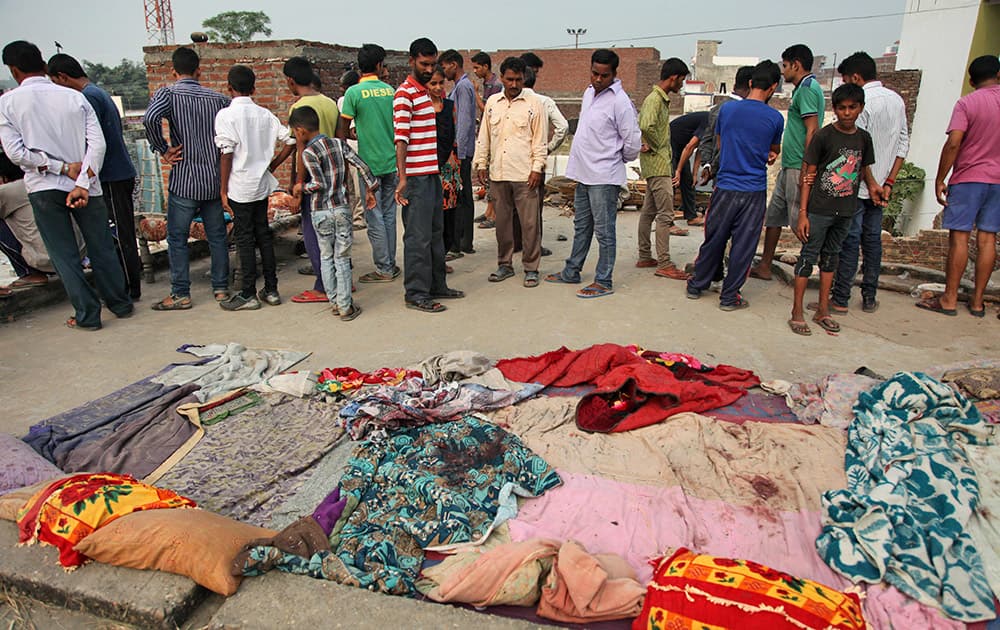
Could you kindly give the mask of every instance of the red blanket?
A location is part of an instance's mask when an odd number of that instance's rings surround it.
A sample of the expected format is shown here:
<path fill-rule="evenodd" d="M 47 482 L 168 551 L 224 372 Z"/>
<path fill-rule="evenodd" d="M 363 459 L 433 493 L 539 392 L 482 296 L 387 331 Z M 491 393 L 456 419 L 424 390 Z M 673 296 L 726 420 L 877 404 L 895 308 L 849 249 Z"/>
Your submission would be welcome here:
<path fill-rule="evenodd" d="M 614 344 L 602 344 L 578 351 L 571 351 L 564 347 L 540 356 L 503 360 L 496 366 L 511 381 L 540 383 L 547 386 L 568 387 L 589 383 L 594 384 L 597 390 L 583 397 L 577 408 L 577 425 L 583 430 L 597 432 L 619 432 L 650 425 L 682 412 L 702 412 L 729 405 L 744 395 L 746 389 L 759 385 L 759 380 L 752 372 L 721 364 L 712 369 L 696 370 L 680 363 L 669 367 L 648 361 L 631 349 Z"/>

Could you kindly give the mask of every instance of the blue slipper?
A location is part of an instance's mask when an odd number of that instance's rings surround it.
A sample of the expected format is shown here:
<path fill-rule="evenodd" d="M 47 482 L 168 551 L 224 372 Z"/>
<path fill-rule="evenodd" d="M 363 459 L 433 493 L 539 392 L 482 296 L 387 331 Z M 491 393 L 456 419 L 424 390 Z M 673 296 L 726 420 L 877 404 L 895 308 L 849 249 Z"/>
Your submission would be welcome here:
<path fill-rule="evenodd" d="M 593 283 L 576 292 L 577 297 L 584 299 L 591 299 L 605 296 L 613 294 L 614 290 L 610 288 L 604 287 L 596 283 Z"/>

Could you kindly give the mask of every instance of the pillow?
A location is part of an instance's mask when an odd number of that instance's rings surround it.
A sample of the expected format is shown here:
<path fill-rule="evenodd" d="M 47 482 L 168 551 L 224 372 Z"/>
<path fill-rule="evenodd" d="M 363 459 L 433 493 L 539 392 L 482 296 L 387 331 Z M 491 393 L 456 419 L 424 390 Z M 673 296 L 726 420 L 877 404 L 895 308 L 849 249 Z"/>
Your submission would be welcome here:
<path fill-rule="evenodd" d="M 244 545 L 255 539 L 274 537 L 278 532 L 249 525 L 200 509 L 168 509 L 137 512 L 123 517 L 103 527 L 80 541 L 76 547 L 76 551 L 99 562 L 138 569 L 153 569 L 187 576 L 202 586 L 221 595 L 228 596 L 236 592 L 242 578 L 230 574 L 232 561 Z"/>
<path fill-rule="evenodd" d="M 64 475 L 63 471 L 37 453 L 32 447 L 15 436 L 7 434 L 0 434 L 0 481 L 0 493 L 30 485 L 57 476 Z"/>
<path fill-rule="evenodd" d="M 19 543 L 31 544 L 37 542 L 54 546 L 59 550 L 59 564 L 71 569 L 84 563 L 87 559 L 73 549 L 78 542 L 99 528 L 125 515 L 142 510 L 183 507 L 194 507 L 195 503 L 169 490 L 161 489 L 139 482 L 129 475 L 106 473 L 83 473 L 64 478 L 48 485 L 34 495 L 18 512 Z"/>
<path fill-rule="evenodd" d="M 44 480 L 31 485 L 4 492 L 0 495 L 0 519 L 12 521 L 17 521 L 17 515 L 19 511 L 37 492 L 41 490 L 60 479 L 69 477 L 65 474 L 58 477 Z"/>
<path fill-rule="evenodd" d="M 670 557 L 661 558 L 652 562 L 656 569 L 648 590 L 642 611 L 633 624 L 633 630 L 659 629 L 671 627 L 734 627 L 800 630 L 805 629 L 835 628 L 839 630 L 861 630 L 867 628 L 862 612 L 858 594 L 840 592 L 812 581 L 794 577 L 752 561 L 718 558 L 681 548 Z"/>

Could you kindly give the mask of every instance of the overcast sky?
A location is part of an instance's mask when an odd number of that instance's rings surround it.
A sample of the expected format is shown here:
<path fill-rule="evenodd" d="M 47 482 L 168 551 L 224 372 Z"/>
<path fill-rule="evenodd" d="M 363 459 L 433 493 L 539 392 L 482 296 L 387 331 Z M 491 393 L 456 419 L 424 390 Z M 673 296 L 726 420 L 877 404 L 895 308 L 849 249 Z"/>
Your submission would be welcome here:
<path fill-rule="evenodd" d="M 580 45 L 655 46 L 664 58 L 674 55 L 688 60 L 694 53 L 696 39 L 721 39 L 720 55 L 778 58 L 787 44 L 805 42 L 818 54 L 843 56 L 857 50 L 868 50 L 874 57 L 899 38 L 902 16 L 865 17 L 904 11 L 905 0 L 841 0 L 835 3 L 783 3 L 718 0 L 711 2 L 678 2 L 674 0 L 577 0 L 573 1 L 509 0 L 502 2 L 440 2 L 295 0 L 217 1 L 173 0 L 176 42 L 185 43 L 205 18 L 225 10 L 262 10 L 272 18 L 272 39 L 299 38 L 354 46 L 370 40 L 392 49 L 404 49 L 417 36 L 430 36 L 440 48 L 546 48 L 572 46 L 573 40 L 566 28 L 587 28 Z M 142 0 L 98 0 L 90 2 L 69 2 L 65 0 L 0 0 L 0 45 L 16 39 L 26 39 L 38 44 L 46 58 L 56 52 L 53 41 L 59 41 L 65 52 L 81 59 L 112 64 L 123 58 L 142 60 L 141 46 L 147 44 Z M 852 20 L 789 26 L 774 25 L 846 17 Z M 0 78 L 11 76 L 3 67 Z M 696 31 L 700 34 L 667 36 Z M 746 30 L 718 32 L 733 28 Z"/>

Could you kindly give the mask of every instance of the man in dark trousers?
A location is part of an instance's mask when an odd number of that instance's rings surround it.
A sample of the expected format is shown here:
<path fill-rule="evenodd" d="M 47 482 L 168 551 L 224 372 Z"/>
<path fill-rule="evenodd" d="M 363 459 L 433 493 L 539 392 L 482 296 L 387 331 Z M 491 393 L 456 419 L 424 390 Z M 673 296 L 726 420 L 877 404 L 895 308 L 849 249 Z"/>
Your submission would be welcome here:
<path fill-rule="evenodd" d="M 706 238 L 698 253 L 694 276 L 687 283 L 687 298 L 698 299 L 711 283 L 722 260 L 726 245 L 732 240 L 729 269 L 724 281 L 720 298 L 720 308 L 726 312 L 748 307 L 749 303 L 739 292 L 745 282 L 756 248 L 766 207 L 767 166 L 775 161 L 779 153 L 784 120 L 767 102 L 774 93 L 780 78 L 780 68 L 767 59 L 756 66 L 751 81 L 751 92 L 745 100 L 726 103 L 720 111 L 717 123 L 717 146 L 720 153 L 720 163 L 716 189 L 713 195 L 705 229 Z"/>
<path fill-rule="evenodd" d="M 105 142 L 95 111 L 82 94 L 55 85 L 47 78 L 45 63 L 38 48 L 27 41 L 14 41 L 3 48 L 2 60 L 19 86 L 0 97 L 0 145 L 10 160 L 25 172 L 24 183 L 41 237 L 75 311 L 65 323 L 70 329 L 91 331 L 101 329 L 102 301 L 117 318 L 130 317 L 135 309 L 125 287 L 124 276 L 116 258 L 103 195 L 97 173 L 104 160 Z M 84 275 L 73 226 L 74 222 L 82 235 L 91 261 L 96 292 Z"/>
<path fill-rule="evenodd" d="M 683 115 L 670 122 L 670 135 L 673 160 L 674 186 L 680 188 L 684 218 L 689 225 L 704 225 L 704 219 L 698 216 L 695 201 L 695 192 L 690 159 L 698 148 L 700 139 L 706 132 L 709 116 L 709 111 L 701 111 Z"/>
<path fill-rule="evenodd" d="M 438 52 L 433 42 L 426 38 L 420 38 L 411 43 L 409 51 L 410 74 L 397 90 L 394 99 L 394 135 L 399 182 L 395 193 L 396 201 L 402 206 L 404 262 L 405 303 L 407 307 L 429 313 L 438 313 L 447 309 L 437 300 L 464 298 L 464 292 L 448 288 L 446 283 L 445 250 L 443 236 L 443 195 L 438 166 L 435 111 L 426 87 L 434 73 Z"/>

